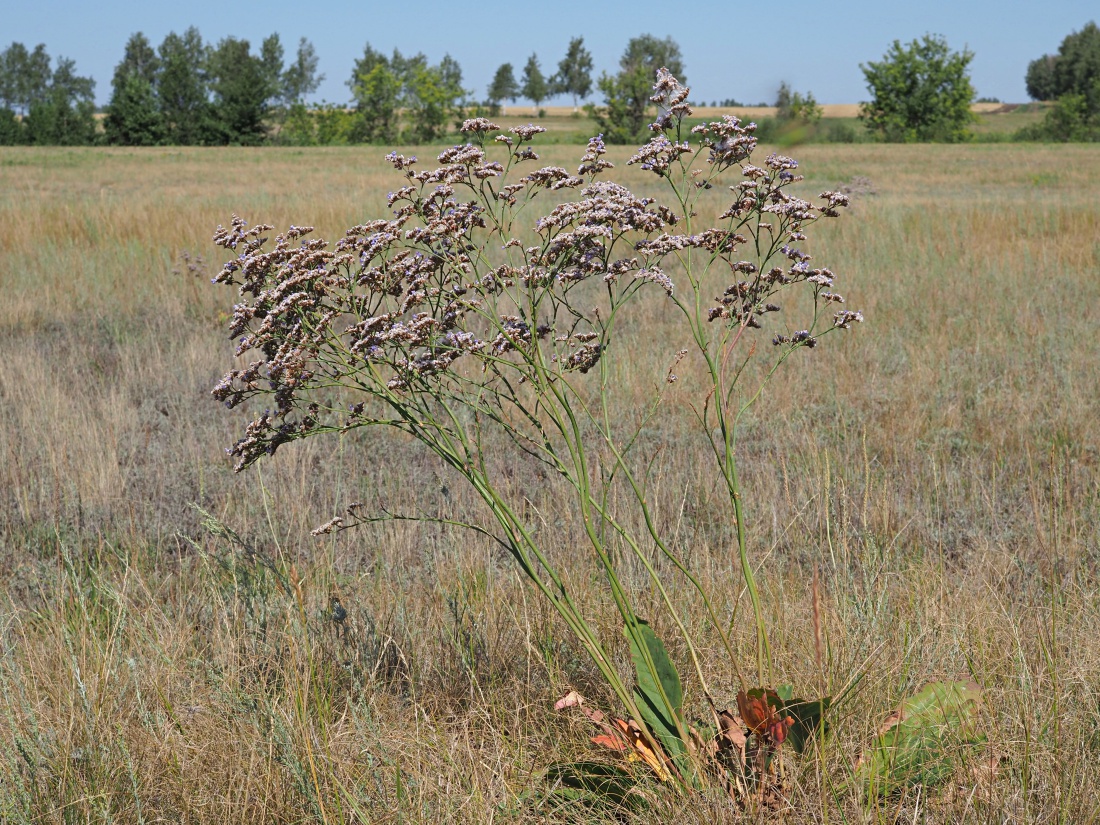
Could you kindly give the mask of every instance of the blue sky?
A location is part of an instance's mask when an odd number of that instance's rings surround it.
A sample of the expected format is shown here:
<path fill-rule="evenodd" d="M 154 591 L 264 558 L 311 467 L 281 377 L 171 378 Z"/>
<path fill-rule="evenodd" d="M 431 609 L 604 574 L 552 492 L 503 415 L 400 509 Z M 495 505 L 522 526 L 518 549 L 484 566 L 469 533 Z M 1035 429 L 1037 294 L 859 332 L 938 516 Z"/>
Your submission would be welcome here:
<path fill-rule="evenodd" d="M 822 103 L 855 103 L 867 97 L 859 64 L 880 58 L 895 38 L 906 42 L 929 32 L 944 35 L 952 49 L 970 48 L 976 55 L 970 71 L 979 94 L 1015 103 L 1027 100 L 1023 80 L 1028 61 L 1056 49 L 1064 36 L 1100 16 L 1100 3 L 1053 0 L 1042 3 L 1016 1 L 926 0 L 901 4 L 869 0 L 804 2 L 796 0 L 766 8 L 756 4 L 708 2 L 549 0 L 504 3 L 494 0 L 452 5 L 425 0 L 340 2 L 273 0 L 255 3 L 214 2 L 210 0 L 89 3 L 75 0 L 1 0 L 0 49 L 15 40 L 29 47 L 42 41 L 51 55 L 74 58 L 80 73 L 95 78 L 97 101 L 107 103 L 113 69 L 131 32 L 143 31 L 155 45 L 169 32 L 196 26 L 208 43 L 230 35 L 249 39 L 255 47 L 270 32 L 279 32 L 289 57 L 303 35 L 316 45 L 325 79 L 315 98 L 344 102 L 352 64 L 367 42 L 381 51 L 424 52 L 433 63 L 449 52 L 464 68 L 464 86 L 481 99 L 497 65 L 511 61 L 518 75 L 529 54 L 537 52 L 545 74 L 551 74 L 571 38 L 582 34 L 599 70 L 613 71 L 628 39 L 642 33 L 673 37 L 681 46 L 693 101 L 732 98 L 748 103 L 773 100 L 781 80 L 800 91 L 811 91 Z"/>

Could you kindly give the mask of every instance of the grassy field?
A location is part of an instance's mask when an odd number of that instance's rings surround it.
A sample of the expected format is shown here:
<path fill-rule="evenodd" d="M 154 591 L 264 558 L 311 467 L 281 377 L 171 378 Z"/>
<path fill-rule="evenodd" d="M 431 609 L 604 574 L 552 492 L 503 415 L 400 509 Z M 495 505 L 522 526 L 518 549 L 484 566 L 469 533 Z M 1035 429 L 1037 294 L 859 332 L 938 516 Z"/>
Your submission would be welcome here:
<path fill-rule="evenodd" d="M 224 330 L 235 293 L 209 283 L 220 264 L 209 235 L 235 211 L 253 222 L 315 224 L 323 237 L 386 212 L 385 193 L 400 185 L 377 147 L 318 149 L 0 149 L 0 570 L 4 580 L 0 672 L 0 817 L 4 822 L 584 822 L 584 809 L 560 809 L 545 798 L 541 774 L 554 760 L 598 756 L 587 727 L 551 708 L 569 688 L 608 702 L 595 669 L 550 610 L 488 543 L 441 527 L 391 524 L 315 539 L 309 531 L 356 500 L 463 509 L 470 499 L 412 442 L 335 436 L 285 448 L 263 467 L 235 476 L 224 453 L 248 420 L 209 399 L 233 352 Z M 834 732 L 816 756 L 790 760 L 789 822 L 1090 822 L 1100 817 L 1100 357 L 1100 150 L 1087 146 L 896 146 L 811 145 L 795 150 L 813 193 L 858 179 L 850 214 L 816 231 L 813 256 L 841 275 L 849 304 L 867 314 L 861 329 L 796 359 L 779 373 L 739 443 L 752 546 L 776 652 L 775 678 L 810 694 L 860 682 L 832 719 Z M 931 679 L 973 679 L 985 689 L 983 720 L 995 771 L 962 771 L 944 785 L 878 802 L 844 785 L 862 746 L 901 699 Z M 697 471 L 706 454 L 683 435 L 684 405 L 672 402 L 662 427 L 648 433 L 666 517 L 675 521 L 699 575 L 733 613 L 743 601 L 721 499 Z M 594 592 L 590 557 L 569 542 L 577 519 L 534 491 L 553 553 L 570 565 L 578 596 L 628 665 L 614 608 Z M 637 372 L 623 376 L 623 393 L 643 393 L 681 344 L 656 303 L 626 344 L 637 352 Z M 771 811 L 737 812 L 721 794 L 659 799 L 637 822 L 775 821 Z M 816 567 L 823 583 L 824 662 L 815 664 L 810 583 Z M 704 664 L 726 707 L 738 688 L 716 650 Z M 542 155 L 547 163 L 575 166 L 580 148 L 555 144 Z M 644 195 L 652 186 L 615 151 L 623 182 Z M 342 633 L 327 618 L 334 591 L 350 612 Z M 638 587 L 639 610 L 660 622 L 655 596 Z"/>

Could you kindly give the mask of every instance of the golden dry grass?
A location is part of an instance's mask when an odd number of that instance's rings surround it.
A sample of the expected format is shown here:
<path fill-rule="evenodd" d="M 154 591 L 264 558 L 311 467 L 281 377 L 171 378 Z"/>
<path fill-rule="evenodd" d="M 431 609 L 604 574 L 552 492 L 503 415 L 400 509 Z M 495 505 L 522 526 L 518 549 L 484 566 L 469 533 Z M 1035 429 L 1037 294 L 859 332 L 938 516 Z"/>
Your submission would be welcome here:
<path fill-rule="evenodd" d="M 0 819 L 13 822 L 572 821 L 587 815 L 540 804 L 540 772 L 553 760 L 593 754 L 584 726 L 551 712 L 553 700 L 573 686 L 600 702 L 607 697 L 585 655 L 507 562 L 484 543 L 447 529 L 397 524 L 313 540 L 308 531 L 355 499 L 462 511 L 472 503 L 415 445 L 373 435 L 294 445 L 257 471 L 234 477 L 223 454 L 245 422 L 207 396 L 231 358 L 223 330 L 233 293 L 209 286 L 212 227 L 236 211 L 255 221 L 313 223 L 325 236 L 383 212 L 385 192 L 397 183 L 376 148 L 289 150 L 0 150 L 0 569 L 5 581 L 0 687 Z M 809 693 L 861 680 L 819 757 L 789 763 L 793 784 L 788 821 L 1089 822 L 1099 814 L 1100 703 L 1099 361 L 1095 342 L 1100 320 L 1100 152 L 1090 146 L 808 146 L 796 152 L 815 191 L 865 175 L 876 192 L 855 196 L 852 214 L 817 231 L 813 255 L 839 273 L 849 302 L 869 317 L 859 332 L 806 353 L 778 375 L 741 439 L 745 493 L 776 656 L 776 679 Z M 932 678 L 974 677 L 986 690 L 985 723 L 999 766 L 991 783 L 962 774 L 946 787 L 874 805 L 841 785 L 863 742 L 900 698 Z M 671 404 L 664 426 L 646 434 L 660 491 L 659 516 L 691 550 L 691 562 L 728 612 L 738 604 L 737 571 L 730 566 L 729 518 L 701 468 L 706 457 L 687 436 L 682 405 Z M 594 589 L 589 558 L 571 542 L 576 516 L 533 490 L 551 552 L 564 560 L 610 645 L 620 636 L 613 607 Z M 642 306 L 631 338 L 637 365 L 621 377 L 624 397 L 643 393 L 680 345 L 661 303 Z M 639 821 L 772 821 L 710 798 L 662 801 Z M 814 662 L 809 581 L 816 565 L 824 581 L 827 658 L 820 672 Z M 717 651 L 704 665 L 728 704 L 737 686 Z M 640 610 L 663 626 L 654 596 L 625 571 Z M 352 614 L 342 634 L 325 617 L 335 588 Z M 241 544 L 207 529 L 196 503 L 241 535 Z M 581 150 L 556 145 L 543 158 L 568 167 Z M 678 595 L 696 628 L 702 612 L 687 592 Z M 642 192 L 651 185 L 631 170 L 624 180 Z"/>

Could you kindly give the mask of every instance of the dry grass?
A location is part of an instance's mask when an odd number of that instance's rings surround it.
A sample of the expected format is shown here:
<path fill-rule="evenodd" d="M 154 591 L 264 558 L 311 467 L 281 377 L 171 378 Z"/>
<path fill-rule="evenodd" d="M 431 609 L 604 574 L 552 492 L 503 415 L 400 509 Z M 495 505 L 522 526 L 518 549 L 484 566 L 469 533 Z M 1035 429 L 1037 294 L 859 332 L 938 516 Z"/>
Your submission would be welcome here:
<path fill-rule="evenodd" d="M 583 654 L 507 562 L 482 542 L 444 529 L 393 524 L 321 541 L 308 532 L 354 499 L 462 510 L 470 501 L 415 445 L 371 435 L 287 447 L 260 471 L 234 477 L 222 452 L 244 424 L 207 397 L 231 356 L 222 329 L 233 295 L 177 262 L 180 251 L 210 256 L 209 233 L 232 212 L 281 225 L 308 222 L 329 236 L 381 212 L 393 180 L 376 148 L 291 150 L 0 150 L 0 572 L 6 581 L 0 680 L 0 819 L 13 822 L 574 821 L 586 815 L 541 804 L 539 773 L 553 760 L 592 753 L 585 728 L 550 711 L 553 699 L 574 686 L 598 700 L 605 695 Z M 1099 814 L 1100 562 L 1096 329 L 1100 323 L 1100 152 L 1088 146 L 807 146 L 798 153 L 814 190 L 866 175 L 876 193 L 854 197 L 853 214 L 819 232 L 814 255 L 842 275 L 845 293 L 870 319 L 856 334 L 832 341 L 782 370 L 742 438 L 742 469 L 780 680 L 808 693 L 862 679 L 820 757 L 787 763 L 794 780 L 789 821 L 1094 821 Z M 1000 765 L 991 783 L 960 776 L 948 787 L 874 806 L 840 785 L 861 744 L 898 699 L 933 678 L 973 677 L 987 690 L 986 727 Z M 674 403 L 663 427 L 649 432 L 663 518 L 728 612 L 738 603 L 726 515 L 700 467 L 705 460 Z M 619 637 L 614 610 L 595 590 L 587 556 L 569 542 L 574 515 L 532 493 L 552 552 L 570 561 L 580 600 L 588 599 L 608 641 Z M 620 382 L 626 396 L 642 393 L 679 345 L 660 303 L 641 308 L 637 366 Z M 640 821 L 734 821 L 739 817 L 719 799 L 662 801 Z M 825 584 L 827 662 L 814 664 L 809 579 L 816 565 Z M 338 635 L 325 612 L 334 588 L 350 610 L 349 627 Z M 715 653 L 706 675 L 733 699 L 730 665 Z M 663 621 L 640 576 L 631 580 L 643 612 Z M 561 145 L 545 152 L 546 161 L 569 166 L 581 151 Z M 196 503 L 241 537 L 205 530 Z M 680 598 L 700 628 L 703 617 L 686 591 Z"/>

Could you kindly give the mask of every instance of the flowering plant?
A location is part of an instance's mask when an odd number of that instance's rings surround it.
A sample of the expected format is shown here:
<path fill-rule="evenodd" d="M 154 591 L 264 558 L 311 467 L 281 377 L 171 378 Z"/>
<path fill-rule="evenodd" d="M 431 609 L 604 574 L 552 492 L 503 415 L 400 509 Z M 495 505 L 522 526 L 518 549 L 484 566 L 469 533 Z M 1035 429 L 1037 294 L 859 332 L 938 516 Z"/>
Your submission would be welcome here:
<path fill-rule="evenodd" d="M 833 289 L 834 273 L 814 266 L 799 246 L 811 224 L 848 206 L 845 194 L 824 191 L 817 205 L 789 192 L 801 180 L 795 160 L 775 153 L 754 166 L 755 125 L 730 116 L 688 128 L 688 90 L 661 69 L 651 98 L 660 111 L 651 138 L 628 162 L 660 178 L 670 195 L 667 203 L 637 195 L 605 176 L 612 169 L 601 137 L 592 138 L 576 172 L 552 166 L 538 168 L 533 141 L 544 128 L 530 125 L 504 130 L 482 117 L 461 126 L 469 142 L 444 150 L 430 171 L 396 152 L 386 157 L 404 181 L 388 198 L 394 216 L 352 227 L 334 246 L 310 236 L 312 228 L 292 226 L 269 242 L 270 225 L 249 226 L 237 216 L 213 240 L 234 254 L 214 281 L 237 286 L 243 299 L 234 309 L 230 331 L 243 362 L 218 384 L 213 395 L 231 408 L 260 395 L 273 399 L 230 450 L 239 471 L 291 441 L 366 427 L 389 427 L 414 438 L 466 481 L 484 505 L 485 520 L 435 519 L 475 529 L 504 548 L 578 638 L 623 706 L 659 777 L 692 785 L 699 781 L 700 737 L 684 720 L 679 676 L 650 625 L 637 615 L 619 573 L 623 557 L 641 566 L 684 642 L 702 694 L 711 701 L 696 642 L 668 594 L 673 575 L 695 587 L 741 689 L 746 688 L 728 627 L 655 514 L 643 463 L 633 449 L 674 372 L 659 376 L 653 405 L 630 416 L 610 405 L 613 365 L 632 356 L 616 342 L 630 304 L 654 290 L 681 321 L 692 346 L 669 357 L 674 365 L 689 356 L 702 378 L 696 416 L 730 500 L 741 570 L 755 615 L 758 679 L 771 668 L 768 641 L 749 557 L 735 459 L 736 423 L 761 393 L 734 394 L 756 342 L 739 346 L 781 311 L 777 295 L 804 289 L 812 314 L 799 326 L 772 326 L 773 359 L 763 381 L 794 352 L 814 347 L 823 336 L 862 320 Z M 501 437 L 514 448 L 507 460 L 531 462 L 543 481 L 568 495 L 622 622 L 636 668 L 630 685 L 525 515 L 526 493 L 507 483 L 496 447 Z M 318 530 L 321 534 L 386 517 L 355 504 Z M 714 226 L 696 226 L 699 205 L 717 193 L 724 205 Z M 528 220 L 532 204 L 552 201 L 544 216 Z M 782 724 L 757 734 L 775 740 Z M 729 174 L 736 179 L 724 191 L 718 184 Z"/>

